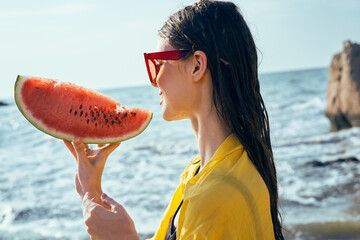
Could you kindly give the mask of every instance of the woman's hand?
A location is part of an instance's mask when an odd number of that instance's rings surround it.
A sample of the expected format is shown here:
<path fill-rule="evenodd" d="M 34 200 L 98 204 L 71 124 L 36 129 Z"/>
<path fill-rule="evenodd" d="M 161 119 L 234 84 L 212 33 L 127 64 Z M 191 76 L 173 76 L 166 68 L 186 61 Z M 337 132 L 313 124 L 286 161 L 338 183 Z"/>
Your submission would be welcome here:
<path fill-rule="evenodd" d="M 75 179 L 76 189 L 83 201 L 83 216 L 92 240 L 103 240 L 121 239 L 138 240 L 139 238 L 132 220 L 123 207 L 105 194 L 102 193 L 101 183 L 101 179 L 106 160 L 112 151 L 113 152 L 121 143 L 117 143 L 106 145 L 98 145 L 96 149 L 91 149 L 78 138 L 74 138 L 73 143 L 67 141 L 63 141 L 75 158 L 77 167 Z"/>
<path fill-rule="evenodd" d="M 75 158 L 77 166 L 75 180 L 76 185 L 76 189 L 82 200 L 86 192 L 89 192 L 92 196 L 100 198 L 102 192 L 101 183 L 101 179 L 105 163 L 110 153 L 114 151 L 121 143 L 116 143 L 105 145 L 99 145 L 94 149 L 89 148 L 88 145 L 83 143 L 80 138 L 75 138 L 72 143 L 64 140 L 64 142 L 67 147 L 71 152 Z"/>
<path fill-rule="evenodd" d="M 107 209 L 100 205 L 100 199 L 96 196 L 94 197 L 87 192 L 85 193 L 83 200 L 83 214 L 88 233 L 90 234 L 92 240 L 120 240 L 124 239 L 129 240 L 139 240 L 139 237 L 136 231 L 135 226 L 132 220 L 122 205 L 121 205 L 114 200 L 103 193 L 101 197 L 102 202 L 106 204 L 108 209 Z"/>

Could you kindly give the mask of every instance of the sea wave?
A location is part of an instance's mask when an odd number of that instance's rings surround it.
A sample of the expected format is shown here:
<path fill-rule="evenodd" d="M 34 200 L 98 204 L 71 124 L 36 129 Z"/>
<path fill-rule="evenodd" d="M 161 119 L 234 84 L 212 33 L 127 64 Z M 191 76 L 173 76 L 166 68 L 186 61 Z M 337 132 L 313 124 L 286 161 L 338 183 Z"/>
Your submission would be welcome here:
<path fill-rule="evenodd" d="M 330 124 L 324 113 L 326 105 L 327 69 L 315 69 L 313 70 L 271 74 L 261 76 L 261 90 L 269 113 L 272 142 L 279 183 L 280 205 L 283 211 L 284 226 L 291 231 L 286 233 L 287 239 L 360 239 L 359 227 L 360 215 L 360 128 L 352 128 L 337 132 L 330 132 Z M 0 240 L 51 239 L 66 239 L 77 240 L 88 239 L 81 212 L 81 200 L 76 193 L 74 184 L 75 170 L 75 160 L 61 141 L 40 132 L 27 122 L 13 103 L 0 109 L 0 208 Z M 166 123 L 162 118 L 157 89 L 149 87 L 138 87 L 124 89 L 111 89 L 102 91 L 126 106 L 135 106 L 147 108 L 154 112 L 153 119 L 148 128 L 139 136 L 122 143 L 119 148 L 110 155 L 105 167 L 103 177 L 103 189 L 107 194 L 123 204 L 134 220 L 141 238 L 149 237 L 156 230 L 167 205 L 180 180 L 180 173 L 199 152 L 190 122 L 185 120 Z"/>

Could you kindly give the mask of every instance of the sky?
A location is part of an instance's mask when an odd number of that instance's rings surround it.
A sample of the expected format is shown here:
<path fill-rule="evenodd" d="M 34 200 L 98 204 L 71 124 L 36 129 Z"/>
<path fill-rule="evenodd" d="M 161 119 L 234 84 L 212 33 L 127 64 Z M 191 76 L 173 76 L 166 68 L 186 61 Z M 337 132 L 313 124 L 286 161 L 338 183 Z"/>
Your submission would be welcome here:
<path fill-rule="evenodd" d="M 102 1 L 88 0 L 32 0 L 0 0 L 0 99 L 12 98 L 14 85 L 17 75 L 27 75 L 57 79 L 94 89 L 118 88 L 128 86 L 136 86 L 149 84 L 142 53 L 157 51 L 157 31 L 172 13 L 196 1 L 182 0 L 144 0 L 130 1 L 106 0 Z M 259 72 L 264 73 L 323 67 L 328 67 L 333 55 L 341 51 L 345 40 L 360 43 L 360 0 L 235 0 L 252 32 L 260 54 Z"/>

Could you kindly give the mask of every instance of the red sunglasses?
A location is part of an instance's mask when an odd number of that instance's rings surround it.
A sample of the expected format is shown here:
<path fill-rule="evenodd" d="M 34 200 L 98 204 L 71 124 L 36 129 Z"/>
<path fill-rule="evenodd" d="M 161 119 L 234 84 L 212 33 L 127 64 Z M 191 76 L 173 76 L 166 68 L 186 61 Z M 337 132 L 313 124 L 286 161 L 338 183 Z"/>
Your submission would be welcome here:
<path fill-rule="evenodd" d="M 160 70 L 161 65 L 158 60 L 178 60 L 182 58 L 192 51 L 188 50 L 171 50 L 173 51 L 169 51 L 150 53 L 144 53 L 144 56 L 148 74 L 150 79 L 151 84 L 155 87 L 157 87 L 158 86 L 156 80 L 158 74 Z"/>

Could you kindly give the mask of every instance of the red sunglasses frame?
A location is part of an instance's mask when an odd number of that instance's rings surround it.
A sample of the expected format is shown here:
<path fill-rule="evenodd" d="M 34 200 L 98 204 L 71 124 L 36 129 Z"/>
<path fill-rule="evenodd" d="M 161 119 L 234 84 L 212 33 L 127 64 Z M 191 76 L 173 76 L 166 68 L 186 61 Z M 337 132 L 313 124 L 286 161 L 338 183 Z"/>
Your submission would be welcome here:
<path fill-rule="evenodd" d="M 144 53 L 145 62 L 147 69 L 147 70 L 151 84 L 155 87 L 157 87 L 156 79 L 158 74 L 160 70 L 160 65 L 157 60 L 178 60 L 182 58 L 192 51 L 188 50 L 171 50 L 173 51 L 168 51 L 149 53 Z M 155 68 L 155 76 L 153 79 L 151 72 L 149 64 L 149 60 L 150 61 L 154 64 Z"/>

